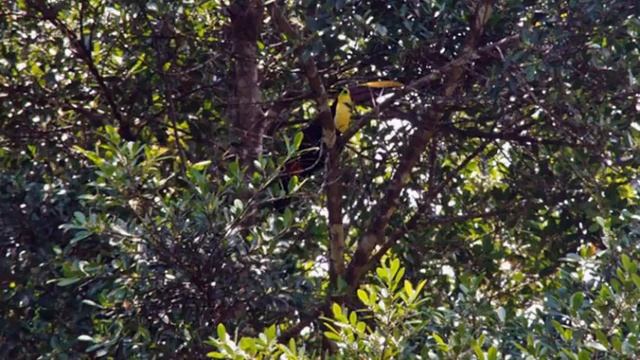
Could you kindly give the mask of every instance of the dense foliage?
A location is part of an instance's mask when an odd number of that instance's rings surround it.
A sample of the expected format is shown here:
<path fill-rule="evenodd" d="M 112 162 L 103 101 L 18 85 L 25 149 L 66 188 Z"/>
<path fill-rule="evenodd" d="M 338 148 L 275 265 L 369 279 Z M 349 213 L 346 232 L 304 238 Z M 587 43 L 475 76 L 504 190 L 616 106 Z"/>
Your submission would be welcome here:
<path fill-rule="evenodd" d="M 200 0 L 195 1 L 9 0 L 0 5 L 0 285 L 0 358 L 200 358 L 204 357 L 308 359 L 328 354 L 336 358 L 499 358 L 630 359 L 640 352 L 640 215 L 638 191 L 640 124 L 640 4 L 629 0 L 318 1 Z M 354 107 L 354 120 L 348 132 L 336 135 L 329 105 L 341 88 L 383 78 L 401 81 L 405 87 L 370 92 L 376 100 Z M 313 171 L 289 172 L 295 160 L 312 153 L 319 160 Z M 317 126 L 319 139 L 310 139 L 309 126 Z"/>

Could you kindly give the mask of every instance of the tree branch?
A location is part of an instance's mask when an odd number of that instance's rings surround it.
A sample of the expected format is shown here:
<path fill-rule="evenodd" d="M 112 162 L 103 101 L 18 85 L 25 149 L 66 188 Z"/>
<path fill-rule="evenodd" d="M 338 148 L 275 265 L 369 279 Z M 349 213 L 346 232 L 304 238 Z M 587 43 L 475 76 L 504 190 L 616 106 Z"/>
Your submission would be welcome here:
<path fill-rule="evenodd" d="M 84 62 L 95 81 L 96 81 L 101 92 L 105 98 L 113 116 L 119 124 L 119 134 L 126 140 L 131 141 L 135 141 L 135 135 L 132 133 L 130 124 L 122 115 L 116 102 L 112 91 L 108 87 L 104 79 L 97 68 L 93 60 L 90 50 L 86 48 L 81 39 L 57 17 L 58 10 L 49 6 L 42 0 L 31 0 L 27 2 L 29 6 L 42 14 L 42 19 L 48 21 L 55 26 L 58 30 L 64 34 L 71 43 L 73 51 L 80 60 Z"/>
<path fill-rule="evenodd" d="M 381 112 L 390 106 L 396 101 L 412 91 L 417 90 L 441 79 L 454 68 L 462 67 L 481 56 L 490 54 L 495 50 L 519 42 L 520 38 L 519 34 L 515 34 L 484 46 L 475 51 L 471 51 L 467 53 L 463 53 L 457 58 L 426 75 L 412 82 L 408 85 L 394 93 L 377 104 L 377 112 L 373 112 L 361 117 L 351 125 L 348 131 L 344 133 L 340 140 L 340 146 L 348 142 L 348 140 L 367 124 L 372 119 L 379 116 Z"/>
<path fill-rule="evenodd" d="M 301 43 L 302 35 L 292 25 L 275 2 L 271 4 L 272 18 L 277 28 L 289 38 L 298 43 L 294 52 L 299 58 L 319 111 L 318 118 L 322 128 L 322 138 L 327 152 L 325 184 L 330 236 L 330 252 L 329 256 L 330 268 L 330 281 L 333 287 L 337 287 L 337 282 L 345 273 L 344 255 L 345 247 L 344 227 L 342 221 L 342 194 L 341 177 L 342 171 L 339 161 L 340 150 L 336 143 L 336 130 L 331 111 L 328 105 L 328 96 L 316 64 L 311 56 L 305 56 Z"/>
<path fill-rule="evenodd" d="M 435 188 L 429 189 L 422 205 L 418 208 L 416 212 L 402 227 L 397 229 L 392 233 L 363 267 L 363 272 L 365 273 L 371 270 L 380 260 L 389 249 L 402 237 L 417 226 L 423 214 L 427 212 L 427 206 L 433 198 L 443 190 L 453 179 L 458 172 L 483 151 L 490 142 L 486 141 L 479 146 L 456 167 L 456 168 L 449 172 L 449 176 L 444 180 Z"/>
<path fill-rule="evenodd" d="M 358 242 L 355 254 L 348 266 L 346 278 L 349 288 L 348 296 L 352 296 L 358 287 L 363 276 L 370 268 L 372 252 L 376 246 L 382 244 L 385 238 L 384 234 L 390 220 L 396 209 L 399 195 L 409 180 L 412 168 L 419 160 L 421 153 L 425 150 L 434 125 L 440 122 L 444 114 L 430 111 L 411 138 L 398 167 L 381 200 L 377 203 L 374 217 L 368 226 L 368 229 Z M 408 88 L 418 88 L 434 80 L 444 73 L 446 77 L 444 96 L 452 97 L 462 81 L 463 67 L 471 60 L 477 56 L 476 47 L 491 13 L 491 0 L 484 0 L 476 5 L 470 31 L 465 40 L 461 54 L 457 59 L 444 66 L 446 73 L 440 72 L 434 72 L 410 84 Z M 404 94 L 404 91 L 395 94 L 383 104 L 390 104 L 398 97 Z M 494 43 L 491 48 L 495 47 Z"/>
<path fill-rule="evenodd" d="M 557 139 L 538 138 L 525 135 L 519 135 L 514 132 L 484 132 L 477 129 L 460 129 L 452 125 L 445 125 L 439 128 L 445 133 L 450 133 L 463 138 L 476 138 L 502 140 L 527 144 L 535 144 L 557 146 L 580 147 L 594 147 L 590 144 L 584 144 Z"/>

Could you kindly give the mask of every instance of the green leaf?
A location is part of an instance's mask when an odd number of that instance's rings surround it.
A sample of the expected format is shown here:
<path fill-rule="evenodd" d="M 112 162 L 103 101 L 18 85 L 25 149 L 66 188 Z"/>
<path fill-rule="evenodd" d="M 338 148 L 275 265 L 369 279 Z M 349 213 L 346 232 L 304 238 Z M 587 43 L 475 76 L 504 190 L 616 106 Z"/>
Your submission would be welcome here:
<path fill-rule="evenodd" d="M 390 270 L 391 274 L 391 279 L 392 279 L 397 275 L 398 271 L 400 268 L 400 263 L 399 259 L 393 259 L 391 262 Z"/>
<path fill-rule="evenodd" d="M 498 351 L 496 350 L 498 349 L 493 346 L 492 346 L 488 349 L 487 356 L 487 360 L 497 360 Z"/>
<path fill-rule="evenodd" d="M 198 171 L 202 171 L 206 169 L 211 163 L 211 161 L 209 160 L 204 160 L 206 161 L 201 161 L 191 165 L 190 167 Z"/>
<path fill-rule="evenodd" d="M 142 68 L 142 67 L 145 63 L 145 58 L 146 54 L 144 53 L 142 53 L 138 58 L 135 64 L 129 69 L 128 73 L 131 74 L 135 74 L 138 70 Z"/>
<path fill-rule="evenodd" d="M 640 275 L 636 274 L 638 273 L 634 273 L 632 274 L 631 275 L 631 279 L 635 286 L 639 289 L 640 289 Z"/>
<path fill-rule="evenodd" d="M 88 335 L 81 335 L 77 337 L 77 340 L 80 341 L 91 342 L 95 342 L 95 339 L 92 337 Z"/>
<path fill-rule="evenodd" d="M 572 334 L 573 336 L 572 330 L 568 328 L 566 330 L 559 322 L 555 320 L 552 320 L 552 325 L 563 339 L 563 340 L 568 341 L 572 339 Z"/>
<path fill-rule="evenodd" d="M 415 291 L 413 288 L 412 283 L 407 280 L 405 280 L 404 283 L 404 292 L 410 297 L 412 297 L 414 295 Z"/>
<path fill-rule="evenodd" d="M 73 215 L 74 215 L 75 220 L 80 224 L 82 224 L 86 223 L 86 217 L 83 212 L 75 211 Z"/>
<path fill-rule="evenodd" d="M 625 254 L 622 254 L 621 256 L 621 260 L 624 271 L 631 272 L 632 266 L 632 262 L 630 258 Z"/>
<path fill-rule="evenodd" d="M 297 190 L 299 183 L 299 177 L 296 175 L 292 175 L 294 176 L 291 176 L 287 185 L 287 186 L 288 191 L 290 194 L 295 192 Z"/>
<path fill-rule="evenodd" d="M 511 343 L 519 350 L 523 353 L 526 354 L 530 354 L 529 350 L 524 346 L 515 342 L 512 341 Z"/>
<path fill-rule="evenodd" d="M 358 289 L 357 291 L 357 295 L 361 302 L 365 305 L 369 305 L 369 298 L 367 292 L 361 289 Z"/>
<path fill-rule="evenodd" d="M 349 315 L 349 323 L 353 326 L 355 326 L 357 323 L 357 315 L 355 311 L 351 311 Z"/>
<path fill-rule="evenodd" d="M 325 337 L 326 337 L 331 340 L 337 341 L 341 341 L 342 340 L 341 337 L 333 332 L 327 331 L 324 332 Z"/>
<path fill-rule="evenodd" d="M 205 355 L 209 358 L 220 359 L 225 359 L 227 356 L 219 352 L 213 351 L 215 352 L 210 352 Z"/>
<path fill-rule="evenodd" d="M 447 343 L 443 340 L 444 339 L 437 334 L 438 333 L 433 332 L 431 335 L 435 341 L 441 351 L 446 352 L 450 351 L 449 350 L 449 347 Z"/>
<path fill-rule="evenodd" d="M 82 302 L 84 304 L 101 309 L 105 308 L 104 307 L 97 303 L 92 300 L 88 299 L 83 299 Z"/>
<path fill-rule="evenodd" d="M 69 278 L 64 278 L 60 279 L 57 281 L 57 285 L 62 287 L 71 285 L 78 282 L 83 279 L 80 277 L 73 277 Z"/>
<path fill-rule="evenodd" d="M 345 319 L 346 319 L 343 314 L 342 311 L 342 309 L 340 305 L 336 303 L 333 303 L 332 306 L 332 311 L 334 318 L 338 320 Z"/>
<path fill-rule="evenodd" d="M 277 330 L 275 325 L 270 325 L 272 326 L 267 327 L 264 332 L 267 337 L 268 340 L 272 340 L 276 338 L 277 334 Z"/>
<path fill-rule="evenodd" d="M 614 349 L 619 352 L 623 351 L 622 350 L 622 342 L 619 336 L 617 335 L 615 335 L 611 337 L 611 342 L 613 349 Z"/>
<path fill-rule="evenodd" d="M 70 241 L 70 245 L 76 244 L 76 243 L 85 239 L 91 236 L 92 234 L 91 232 L 85 231 L 78 231 Z"/>
<path fill-rule="evenodd" d="M 602 344 L 600 342 L 590 341 L 585 341 L 584 345 L 587 347 L 598 351 L 607 352 L 607 348 Z"/>
<path fill-rule="evenodd" d="M 591 358 L 590 353 L 586 350 L 581 350 L 578 355 L 578 360 L 590 360 Z"/>
<path fill-rule="evenodd" d="M 293 146 L 294 150 L 298 150 L 299 149 L 302 142 L 304 136 L 302 132 L 297 132 L 294 136 Z"/>
<path fill-rule="evenodd" d="M 387 269 L 386 269 L 382 267 L 378 267 L 377 269 L 376 267 L 376 274 L 379 279 L 384 283 L 387 283 L 388 274 L 387 273 Z"/>
<path fill-rule="evenodd" d="M 227 335 L 226 329 L 224 325 L 222 323 L 217 325 L 217 331 L 218 339 L 223 340 L 225 340 Z"/>
<path fill-rule="evenodd" d="M 247 351 L 251 351 L 255 346 L 256 340 L 255 338 L 247 337 L 242 337 L 238 343 L 240 349 Z"/>
<path fill-rule="evenodd" d="M 584 301 L 584 293 L 580 292 L 576 292 L 571 296 L 570 303 L 571 309 L 574 311 L 578 311 L 581 307 Z"/>
<path fill-rule="evenodd" d="M 479 360 L 484 360 L 486 359 L 485 355 L 480 346 L 478 343 L 475 343 L 471 345 L 471 347 L 476 355 L 476 358 Z"/>
<path fill-rule="evenodd" d="M 607 337 L 603 331 L 599 329 L 594 330 L 596 338 L 597 339 L 599 344 L 601 345 L 606 349 L 609 345 L 609 343 Z"/>
<path fill-rule="evenodd" d="M 37 78 L 41 78 L 44 74 L 43 70 L 41 69 L 37 63 L 33 63 L 30 69 L 31 75 L 32 75 Z"/>

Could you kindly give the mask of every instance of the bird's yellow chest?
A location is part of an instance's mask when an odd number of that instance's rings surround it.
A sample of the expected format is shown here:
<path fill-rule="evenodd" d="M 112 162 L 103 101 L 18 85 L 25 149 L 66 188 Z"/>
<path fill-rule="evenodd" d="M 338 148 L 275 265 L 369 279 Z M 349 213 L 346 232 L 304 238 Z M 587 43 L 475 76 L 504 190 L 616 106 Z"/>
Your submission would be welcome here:
<path fill-rule="evenodd" d="M 335 124 L 336 128 L 339 132 L 344 133 L 349 127 L 351 121 L 352 111 L 352 104 L 350 96 L 348 94 L 344 95 L 342 94 L 338 97 L 337 101 L 334 119 Z"/>

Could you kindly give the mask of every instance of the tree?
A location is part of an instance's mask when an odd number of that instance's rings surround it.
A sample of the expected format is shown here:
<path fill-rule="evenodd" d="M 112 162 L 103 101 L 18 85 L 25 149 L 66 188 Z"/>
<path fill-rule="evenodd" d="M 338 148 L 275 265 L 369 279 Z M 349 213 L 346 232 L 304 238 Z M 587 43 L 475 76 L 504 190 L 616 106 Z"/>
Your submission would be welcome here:
<path fill-rule="evenodd" d="M 623 235 L 637 208 L 638 75 L 639 5 L 632 1 L 388 1 L 263 2 L 255 0 L 175 2 L 80 1 L 76 2 L 8 1 L 0 21 L 4 36 L 0 42 L 0 182 L 3 267 L 3 344 L 0 354 L 16 356 L 21 348 L 55 357 L 80 353 L 126 357 L 171 353 L 184 357 L 201 356 L 211 348 L 203 342 L 221 323 L 251 338 L 277 322 L 279 341 L 300 338 L 316 349 L 336 305 L 349 314 L 367 306 L 357 294 L 390 251 L 401 261 L 411 284 L 428 279 L 421 311 L 447 308 L 441 324 L 429 325 L 440 336 L 420 340 L 444 353 L 458 346 L 445 340 L 451 333 L 464 351 L 517 351 L 505 342 L 484 347 L 482 320 L 498 309 L 517 315 L 562 282 L 563 258 L 572 252 L 609 250 L 603 228 Z M 355 121 L 345 134 L 336 134 L 330 102 L 343 87 L 381 79 L 399 80 L 405 87 L 386 91 L 369 106 L 355 107 Z M 284 178 L 280 174 L 296 158 L 318 152 L 319 170 Z M 518 340 L 541 329 L 519 325 Z M 321 129 L 321 143 L 304 136 L 312 128 Z M 464 329 L 450 327 L 461 318 L 470 320 Z M 325 341 L 325 349 L 337 351 L 336 342 Z M 580 354 L 577 344 L 565 348 Z"/>

